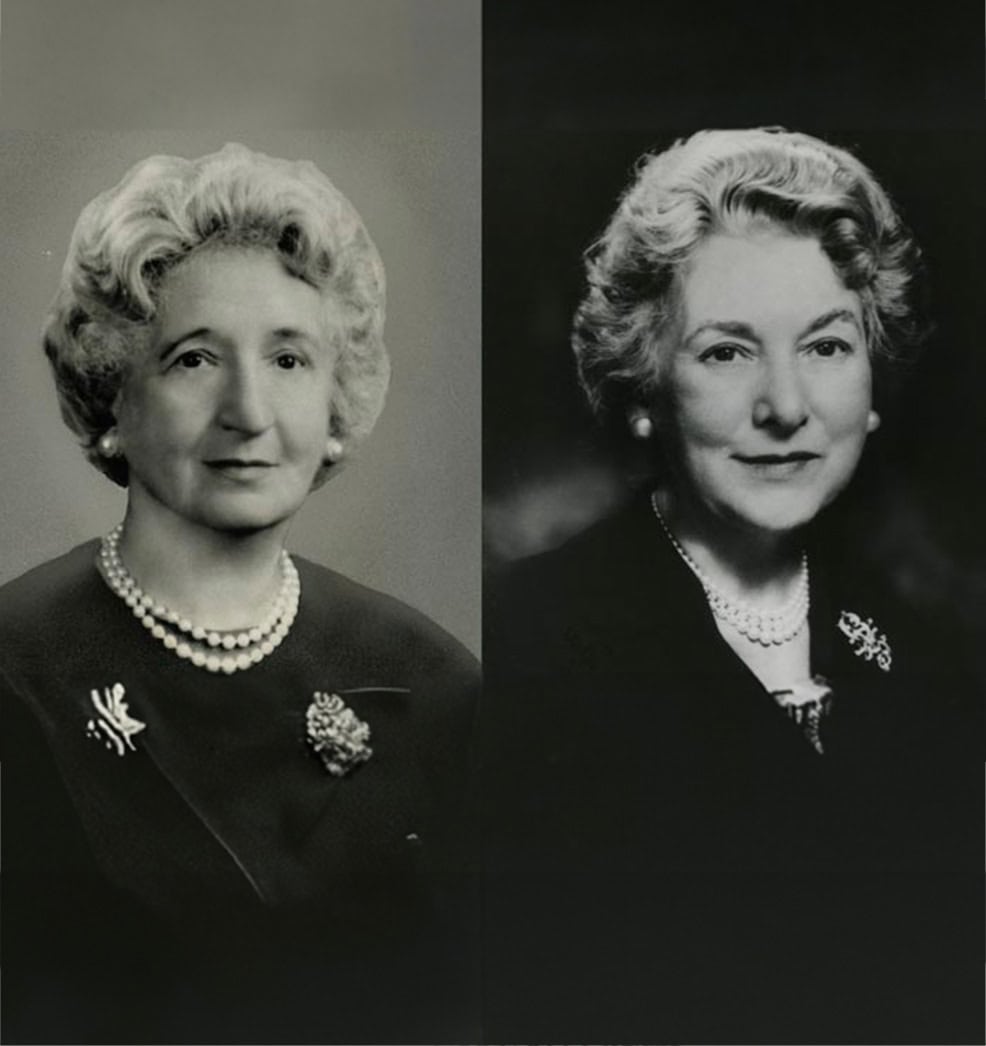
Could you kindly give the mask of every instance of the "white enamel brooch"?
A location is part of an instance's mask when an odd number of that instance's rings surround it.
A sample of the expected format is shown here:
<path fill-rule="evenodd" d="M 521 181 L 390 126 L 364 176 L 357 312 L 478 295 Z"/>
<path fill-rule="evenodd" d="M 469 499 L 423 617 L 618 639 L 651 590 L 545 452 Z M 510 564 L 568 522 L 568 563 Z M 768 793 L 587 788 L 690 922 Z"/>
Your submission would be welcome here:
<path fill-rule="evenodd" d="M 875 660 L 878 666 L 885 672 L 889 671 L 892 663 L 892 653 L 886 636 L 875 627 L 872 618 L 864 620 L 855 613 L 843 609 L 838 620 L 838 627 L 846 636 L 855 654 L 868 661 Z"/>
<path fill-rule="evenodd" d="M 114 748 L 119 756 L 123 756 L 127 750 L 136 751 L 135 746 L 132 740 L 133 736 L 145 729 L 146 724 L 131 717 L 128 712 L 128 705 L 124 699 L 125 689 L 122 684 L 118 683 L 111 688 L 105 687 L 102 697 L 97 689 L 91 689 L 91 700 L 97 714 L 94 718 L 89 719 L 86 725 L 86 735 L 92 738 L 102 740 L 107 748 Z"/>
<path fill-rule="evenodd" d="M 368 744 L 370 737 L 370 727 L 353 713 L 336 693 L 315 692 L 306 714 L 307 738 L 329 773 L 338 777 L 344 776 L 371 757 L 372 749 Z"/>

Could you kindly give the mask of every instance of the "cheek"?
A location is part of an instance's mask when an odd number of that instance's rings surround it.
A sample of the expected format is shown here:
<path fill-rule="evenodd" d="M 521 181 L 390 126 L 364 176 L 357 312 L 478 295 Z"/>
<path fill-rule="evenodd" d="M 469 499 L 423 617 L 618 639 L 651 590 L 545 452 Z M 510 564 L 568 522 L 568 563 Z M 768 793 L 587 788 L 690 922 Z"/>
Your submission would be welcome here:
<path fill-rule="evenodd" d="M 162 467 L 195 453 L 195 449 L 209 428 L 211 407 L 207 397 L 189 388 L 172 391 L 150 383 L 130 389 L 120 400 L 118 411 L 118 424 L 124 453 L 144 461 L 149 465 Z"/>
<path fill-rule="evenodd" d="M 825 398 L 824 413 L 830 430 L 833 435 L 853 436 L 866 433 L 868 417 L 872 404 L 870 381 L 868 372 L 856 375 L 850 380 L 837 383 L 827 391 Z"/>
<path fill-rule="evenodd" d="M 152 446 L 160 449 L 179 448 L 194 442 L 202 430 L 202 411 L 196 409 L 196 404 L 184 401 L 177 403 L 150 396 L 134 401 L 127 412 L 126 430 L 131 441 L 142 447 Z"/>
<path fill-rule="evenodd" d="M 715 448 L 728 443 L 749 413 L 743 392 L 734 383 L 734 387 L 722 387 L 712 390 L 702 388 L 678 387 L 669 403 L 670 418 L 675 435 L 685 449 Z"/>
<path fill-rule="evenodd" d="M 330 415 L 328 399 L 328 393 L 315 386 L 302 397 L 292 397 L 291 402 L 286 405 L 285 416 L 288 420 L 287 435 L 298 454 L 311 455 L 321 458 L 329 432 L 329 421 Z"/>

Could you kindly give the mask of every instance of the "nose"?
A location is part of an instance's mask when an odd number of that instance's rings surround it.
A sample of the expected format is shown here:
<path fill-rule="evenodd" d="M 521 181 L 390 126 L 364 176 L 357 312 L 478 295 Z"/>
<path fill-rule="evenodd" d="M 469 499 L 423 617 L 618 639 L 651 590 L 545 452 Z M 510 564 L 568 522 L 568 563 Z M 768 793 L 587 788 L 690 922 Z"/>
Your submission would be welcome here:
<path fill-rule="evenodd" d="M 771 429 L 781 434 L 790 434 L 804 425 L 808 418 L 808 404 L 796 361 L 785 358 L 765 361 L 762 376 L 754 404 L 754 423 L 759 427 Z"/>
<path fill-rule="evenodd" d="M 267 429 L 274 421 L 267 390 L 262 375 L 256 367 L 246 363 L 229 368 L 225 377 L 218 412 L 218 421 L 223 428 L 237 431 L 248 436 L 258 435 Z"/>

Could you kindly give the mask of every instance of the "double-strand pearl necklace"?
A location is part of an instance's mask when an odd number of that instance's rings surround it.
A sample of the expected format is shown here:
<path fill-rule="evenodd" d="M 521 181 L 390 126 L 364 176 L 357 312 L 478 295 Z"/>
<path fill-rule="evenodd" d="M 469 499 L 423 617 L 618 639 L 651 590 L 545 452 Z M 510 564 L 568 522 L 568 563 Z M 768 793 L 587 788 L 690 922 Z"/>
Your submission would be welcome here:
<path fill-rule="evenodd" d="M 123 563 L 119 553 L 119 543 L 123 528 L 122 522 L 102 539 L 99 560 L 101 571 L 110 588 L 130 607 L 133 614 L 151 634 L 179 657 L 209 671 L 229 674 L 252 667 L 274 651 L 286 636 L 297 614 L 300 597 L 300 580 L 296 569 L 287 551 L 282 551 L 280 559 L 281 585 L 275 600 L 261 623 L 252 628 L 236 632 L 217 631 L 205 628 L 157 602 L 145 593 Z"/>
<path fill-rule="evenodd" d="M 810 586 L 807 553 L 802 553 L 798 584 L 790 600 L 776 611 L 762 611 L 745 601 L 730 599 L 713 583 L 677 540 L 662 516 L 655 492 L 650 495 L 652 508 L 665 533 L 680 556 L 695 575 L 702 587 L 709 605 L 716 617 L 730 625 L 749 640 L 763 646 L 782 645 L 791 641 L 806 624 L 810 602 Z"/>

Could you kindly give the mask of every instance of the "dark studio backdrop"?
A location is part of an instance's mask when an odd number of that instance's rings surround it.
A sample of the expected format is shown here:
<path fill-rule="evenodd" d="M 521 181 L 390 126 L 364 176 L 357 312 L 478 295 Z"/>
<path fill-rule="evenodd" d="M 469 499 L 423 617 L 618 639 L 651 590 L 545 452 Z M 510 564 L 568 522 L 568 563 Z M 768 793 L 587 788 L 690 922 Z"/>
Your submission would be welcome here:
<path fill-rule="evenodd" d="M 845 499 L 854 537 L 844 550 L 848 563 L 869 559 L 885 571 L 903 601 L 948 623 L 973 657 L 981 693 L 986 694 L 986 293 L 986 152 L 982 4 L 936 11 L 929 6 L 838 3 L 712 5 L 622 2 L 560 5 L 504 0 L 484 7 L 483 375 L 484 549 L 487 593 L 504 563 L 556 545 L 624 502 L 630 490 L 613 448 L 598 434 L 576 380 L 570 344 L 571 321 L 583 290 L 582 252 L 601 234 L 640 156 L 700 129 L 780 125 L 821 137 L 856 153 L 889 191 L 924 252 L 933 333 L 892 404 L 880 403 L 883 422 Z M 960 888 L 971 926 L 984 925 L 979 862 Z M 975 790 L 958 816 L 982 830 L 984 793 Z M 960 961 L 980 985 L 981 948 Z M 819 1007 L 838 1021 L 839 999 L 819 998 Z M 708 1007 L 715 1014 L 718 985 L 709 984 Z"/>
<path fill-rule="evenodd" d="M 569 340 L 571 320 L 583 289 L 582 253 L 602 231 L 639 158 L 703 127 L 781 125 L 821 137 L 856 152 L 888 189 L 924 251 L 933 332 L 920 359 L 905 371 L 898 396 L 879 404 L 883 420 L 850 492 L 860 545 L 846 554 L 871 557 L 887 568 L 906 599 L 956 617 L 959 627 L 986 639 L 986 500 L 981 459 L 986 442 L 986 376 L 983 235 L 986 224 L 981 25 L 942 21 L 849 17 L 831 5 L 778 19 L 762 6 L 744 15 L 745 25 L 698 18 L 692 8 L 627 3 L 576 8 L 565 19 L 541 5 L 486 6 L 484 30 L 484 536 L 487 567 L 551 546 L 618 505 L 629 489 L 613 451 L 597 433 L 576 380 Z"/>

